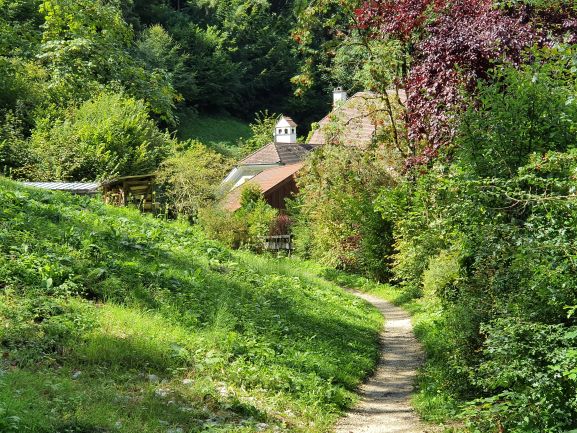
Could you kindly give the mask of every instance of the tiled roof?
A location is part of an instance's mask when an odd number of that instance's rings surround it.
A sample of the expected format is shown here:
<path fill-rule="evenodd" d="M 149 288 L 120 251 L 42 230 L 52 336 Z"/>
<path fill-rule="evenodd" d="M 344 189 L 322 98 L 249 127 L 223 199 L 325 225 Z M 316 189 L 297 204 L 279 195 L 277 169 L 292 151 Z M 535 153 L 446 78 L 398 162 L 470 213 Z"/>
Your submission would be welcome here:
<path fill-rule="evenodd" d="M 266 164 L 276 164 L 280 162 L 280 158 L 276 148 L 275 143 L 271 143 L 258 150 L 248 156 L 244 159 L 239 162 L 239 165 Z"/>
<path fill-rule="evenodd" d="M 78 194 L 93 194 L 97 192 L 100 187 L 100 184 L 95 182 L 86 183 L 74 182 L 23 182 L 22 184 L 29 187 L 34 187 L 48 190 L 59 191 L 72 192 Z"/>
<path fill-rule="evenodd" d="M 277 143 L 270 143 L 239 162 L 239 165 L 263 165 L 280 164 L 287 165 L 296 163 L 304 160 L 308 154 L 315 146 L 310 145 Z"/>
<path fill-rule="evenodd" d="M 297 125 L 292 118 L 283 115 L 279 121 L 285 120 L 290 127 L 297 127 Z"/>
<path fill-rule="evenodd" d="M 240 208 L 240 199 L 242 191 L 245 185 L 251 184 L 255 184 L 259 186 L 264 194 L 272 190 L 277 186 L 289 178 L 293 176 L 302 168 L 303 164 L 302 162 L 294 164 L 281 166 L 267 169 L 257 175 L 253 178 L 231 191 L 223 200 L 223 207 L 227 210 L 233 212 Z"/>
<path fill-rule="evenodd" d="M 341 103 L 328 115 L 323 118 L 319 123 L 318 129 L 314 131 L 308 143 L 319 145 L 326 144 L 327 140 L 325 130 L 331 122 L 336 122 L 342 129 L 340 132 L 340 141 L 347 145 L 361 147 L 365 147 L 371 144 L 377 128 L 371 116 L 371 112 L 378 110 L 382 103 L 380 98 L 377 94 L 370 92 L 358 92 L 347 100 Z M 399 95 L 403 103 L 407 99 L 403 91 Z"/>
<path fill-rule="evenodd" d="M 306 159 L 308 155 L 314 148 L 314 146 L 307 144 L 306 145 L 300 144 L 288 144 L 276 143 L 275 145 L 278 153 L 281 164 L 286 165 L 294 164 L 302 161 Z"/>

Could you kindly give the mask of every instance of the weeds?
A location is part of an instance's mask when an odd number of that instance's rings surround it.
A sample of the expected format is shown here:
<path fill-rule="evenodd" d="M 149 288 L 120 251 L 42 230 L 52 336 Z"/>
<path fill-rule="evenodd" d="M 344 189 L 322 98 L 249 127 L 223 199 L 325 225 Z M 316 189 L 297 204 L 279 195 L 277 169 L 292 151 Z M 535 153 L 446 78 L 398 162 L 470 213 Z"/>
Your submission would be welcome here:
<path fill-rule="evenodd" d="M 0 179 L 0 349 L 1 353 L 0 422 L 1 431 L 27 431 L 40 433 L 83 432 L 308 432 L 328 432 L 337 416 L 355 401 L 355 387 L 374 366 L 381 320 L 377 312 L 325 280 L 313 275 L 299 261 L 267 259 L 246 253 L 233 253 L 184 224 L 164 222 L 128 209 L 110 208 L 95 200 L 22 188 Z"/>

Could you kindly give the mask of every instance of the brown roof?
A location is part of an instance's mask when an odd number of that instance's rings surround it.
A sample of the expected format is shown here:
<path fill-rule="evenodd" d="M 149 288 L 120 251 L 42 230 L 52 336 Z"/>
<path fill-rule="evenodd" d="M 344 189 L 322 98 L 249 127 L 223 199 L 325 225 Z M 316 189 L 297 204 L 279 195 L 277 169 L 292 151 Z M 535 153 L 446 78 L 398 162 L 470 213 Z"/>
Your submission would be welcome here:
<path fill-rule="evenodd" d="M 297 125 L 292 118 L 283 115 L 279 121 L 283 119 L 289 124 L 289 126 L 293 127 L 297 127 Z"/>
<path fill-rule="evenodd" d="M 248 181 L 231 191 L 223 200 L 223 207 L 227 210 L 233 212 L 240 208 L 240 199 L 244 186 L 250 184 L 255 184 L 259 186 L 264 194 L 273 190 L 277 186 L 296 174 L 302 167 L 304 163 L 300 162 L 299 163 L 277 167 L 270 168 L 260 173 Z"/>
<path fill-rule="evenodd" d="M 366 147 L 372 143 L 377 127 L 371 113 L 378 111 L 382 104 L 382 100 L 380 96 L 371 92 L 358 92 L 347 100 L 339 105 L 319 122 L 319 126 L 313 133 L 309 141 L 310 144 L 320 145 L 324 144 L 328 141 L 326 132 L 326 128 L 333 122 L 336 124 L 337 128 L 341 128 L 338 135 L 340 139 L 344 144 L 361 147 Z M 407 98 L 402 90 L 399 95 L 403 104 Z"/>
<path fill-rule="evenodd" d="M 277 164 L 288 165 L 303 161 L 315 146 L 307 144 L 296 144 L 274 143 L 270 143 L 239 162 L 239 165 L 270 165 Z"/>

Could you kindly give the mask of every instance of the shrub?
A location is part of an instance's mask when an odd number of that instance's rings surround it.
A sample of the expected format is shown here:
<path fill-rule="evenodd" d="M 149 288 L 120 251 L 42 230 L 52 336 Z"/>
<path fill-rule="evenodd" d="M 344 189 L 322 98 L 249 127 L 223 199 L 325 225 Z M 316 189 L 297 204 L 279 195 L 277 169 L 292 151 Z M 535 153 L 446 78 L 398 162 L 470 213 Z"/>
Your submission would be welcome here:
<path fill-rule="evenodd" d="M 511 433 L 544 432 L 559 432 L 559 426 L 575 427 L 574 423 L 577 406 L 577 381 L 575 375 L 570 373 L 577 368 L 577 354 L 574 348 L 577 343 L 577 327 L 567 328 L 560 325 L 554 325 L 520 322 L 515 319 L 498 319 L 483 327 L 482 331 L 487 337 L 484 350 L 484 361 L 481 366 L 477 381 L 491 396 L 479 399 L 471 403 L 466 412 L 474 424 L 482 427 L 484 431 L 492 431 L 495 427 Z"/>
<path fill-rule="evenodd" d="M 237 249 L 244 245 L 249 236 L 248 231 L 248 226 L 245 220 L 240 219 L 230 212 L 221 208 L 217 205 L 213 205 L 199 210 L 198 217 L 199 222 L 209 238 L 215 239 L 232 248 Z"/>
<path fill-rule="evenodd" d="M 4 119 L 0 119 L 0 173 L 15 178 L 26 178 L 32 165 L 36 162 L 31 152 L 29 141 L 24 136 L 23 125 L 20 119 L 10 111 L 4 117 Z"/>
<path fill-rule="evenodd" d="M 219 186 L 228 165 L 223 156 L 209 149 L 196 140 L 185 144 L 187 149 L 180 153 L 170 157 L 163 162 L 157 174 L 158 181 L 164 185 L 165 194 L 170 205 L 177 214 L 188 216 L 195 219 L 199 209 L 215 202 L 219 196 Z"/>
<path fill-rule="evenodd" d="M 577 247 L 577 204 L 575 200 L 577 152 L 572 136 L 577 122 L 574 79 L 565 64 L 569 61 L 564 50 L 559 48 L 556 60 L 546 56 L 535 64 L 521 69 L 508 68 L 496 74 L 494 84 L 480 86 L 480 103 L 465 114 L 451 164 L 438 163 L 413 175 L 396 188 L 384 190 L 375 205 L 393 223 L 395 239 L 394 274 L 408 293 L 414 296 L 426 295 L 425 302 L 439 305 L 437 325 L 448 343 L 438 371 L 444 371 L 438 387 L 471 404 L 464 414 L 473 432 L 562 432 L 575 427 L 577 383 L 571 375 L 575 370 L 575 319 L 567 316 L 566 306 L 577 305 L 577 269 L 572 253 Z"/>
<path fill-rule="evenodd" d="M 259 187 L 249 183 L 243 187 L 241 194 L 241 208 L 234 212 L 227 211 L 217 206 L 209 207 L 201 210 L 199 214 L 200 225 L 206 230 L 209 237 L 219 240 L 229 246 L 235 248 L 245 247 L 258 252 L 262 251 L 264 244 L 264 237 L 270 234 L 274 223 L 278 215 L 277 211 L 266 202 Z"/>
<path fill-rule="evenodd" d="M 300 189 L 299 196 L 291 207 L 296 224 L 295 230 L 298 252 L 303 252 L 327 265 L 365 273 L 380 279 L 387 278 L 389 273 L 388 258 L 392 242 L 389 222 L 374 210 L 373 199 L 384 185 L 391 186 L 394 182 L 388 169 L 385 149 L 368 149 L 361 152 L 358 148 L 335 145 L 327 145 L 313 153 L 299 174 L 298 182 Z"/>
<path fill-rule="evenodd" d="M 65 112 L 62 119 L 43 118 L 38 120 L 38 125 L 32 136 L 31 145 L 39 160 L 35 175 L 38 180 L 68 180 L 103 179 L 116 176 L 144 174 L 153 172 L 164 158 L 173 151 L 174 141 L 169 134 L 159 131 L 155 123 L 149 116 L 146 104 L 142 101 L 131 98 L 118 93 L 103 92 L 93 99 Z"/>

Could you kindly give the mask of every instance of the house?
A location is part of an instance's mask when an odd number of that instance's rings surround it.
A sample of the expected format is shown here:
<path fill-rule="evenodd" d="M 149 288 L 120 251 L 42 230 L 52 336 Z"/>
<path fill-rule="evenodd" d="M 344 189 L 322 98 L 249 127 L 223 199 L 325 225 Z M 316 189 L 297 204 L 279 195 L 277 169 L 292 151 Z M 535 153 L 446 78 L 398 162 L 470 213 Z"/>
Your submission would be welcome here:
<path fill-rule="evenodd" d="M 390 123 L 385 110 L 385 101 L 381 95 L 369 91 L 358 92 L 349 98 L 346 91 L 341 88 L 335 88 L 333 95 L 333 110 L 315 125 L 308 142 L 313 145 L 320 146 L 336 141 L 348 146 L 353 146 L 361 148 L 366 148 L 373 144 L 381 128 Z M 390 90 L 387 95 L 394 107 L 406 103 L 406 95 L 404 91 Z"/>
<path fill-rule="evenodd" d="M 281 116 L 274 128 L 273 141 L 240 161 L 236 167 L 229 173 L 223 182 L 223 189 L 226 195 L 222 203 L 224 208 L 234 211 L 240 208 L 240 198 L 243 187 L 246 183 L 258 185 L 263 192 L 266 201 L 272 206 L 278 209 L 285 209 L 285 199 L 297 192 L 296 174 L 302 166 L 305 159 L 316 146 L 309 144 L 301 144 L 297 142 L 297 124 L 289 117 Z"/>
<path fill-rule="evenodd" d="M 280 166 L 267 169 L 259 173 L 247 182 L 249 184 L 254 184 L 259 186 L 266 201 L 273 207 L 277 209 L 285 209 L 286 205 L 285 200 L 298 192 L 298 189 L 295 178 L 297 173 L 303 166 L 303 162 L 299 162 L 294 164 Z M 223 207 L 227 210 L 233 212 L 241 208 L 240 201 L 243 187 L 237 187 L 228 194 L 223 201 Z"/>
<path fill-rule="evenodd" d="M 384 116 L 383 97 L 371 92 L 358 92 L 348 99 L 347 92 L 340 88 L 336 88 L 333 93 L 333 110 L 317 124 L 307 144 L 297 143 L 297 125 L 290 117 L 282 116 L 277 122 L 273 135 L 273 141 L 245 158 L 230 172 L 223 182 L 223 190 L 225 197 L 222 202 L 223 207 L 231 212 L 240 209 L 240 198 L 243 185 L 247 183 L 258 185 L 262 191 L 267 202 L 277 209 L 285 209 L 285 199 L 294 195 L 298 190 L 296 176 L 304 161 L 314 149 L 337 140 L 345 145 L 357 147 L 361 149 L 366 148 L 374 143 L 383 125 L 387 126 L 387 120 Z M 396 103 L 404 104 L 406 97 L 404 92 L 390 91 L 388 97 Z"/>

